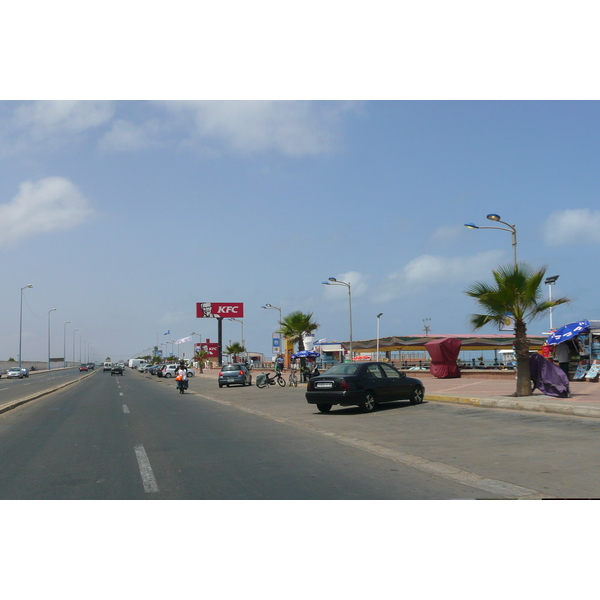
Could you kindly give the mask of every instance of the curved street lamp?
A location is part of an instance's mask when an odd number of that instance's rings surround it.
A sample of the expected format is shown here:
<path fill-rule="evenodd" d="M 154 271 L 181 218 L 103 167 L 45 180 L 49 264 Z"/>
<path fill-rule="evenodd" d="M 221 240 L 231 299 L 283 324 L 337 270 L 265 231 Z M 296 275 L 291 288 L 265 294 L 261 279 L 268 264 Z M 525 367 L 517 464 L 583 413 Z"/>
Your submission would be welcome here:
<path fill-rule="evenodd" d="M 516 228 L 514 224 L 512 225 L 506 222 L 502 221 L 499 215 L 493 213 L 487 215 L 487 219 L 492 221 L 501 223 L 507 226 L 507 228 L 503 227 L 483 226 L 478 226 L 473 223 L 467 223 L 463 225 L 466 227 L 472 229 L 497 229 L 511 232 L 512 236 L 512 241 L 514 260 L 514 264 L 516 268 L 517 262 L 517 243 Z"/>
<path fill-rule="evenodd" d="M 325 285 L 340 285 L 344 286 L 348 288 L 349 302 L 349 320 L 350 324 L 349 333 L 350 333 L 349 344 L 350 362 L 353 358 L 353 350 L 352 327 L 352 314 L 351 291 L 351 284 L 347 282 L 340 281 L 333 277 L 329 277 L 327 282 L 321 282 Z"/>
<path fill-rule="evenodd" d="M 23 290 L 27 288 L 32 288 L 33 286 L 32 284 L 28 284 L 21 288 L 20 313 L 20 318 L 19 341 L 19 346 L 18 365 L 20 370 L 22 363 L 22 355 L 21 357 L 22 351 L 22 312 L 23 294 Z"/>

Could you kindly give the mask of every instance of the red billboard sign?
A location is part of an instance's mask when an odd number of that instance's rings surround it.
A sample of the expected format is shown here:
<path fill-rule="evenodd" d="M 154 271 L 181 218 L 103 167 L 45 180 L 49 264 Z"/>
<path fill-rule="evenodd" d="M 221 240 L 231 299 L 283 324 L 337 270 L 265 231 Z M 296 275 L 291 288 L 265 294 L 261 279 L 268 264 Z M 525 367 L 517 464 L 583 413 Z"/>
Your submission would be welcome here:
<path fill-rule="evenodd" d="M 208 302 L 199 302 L 196 306 L 197 318 L 243 318 L 243 303 L 230 303 Z"/>
<path fill-rule="evenodd" d="M 195 354 L 202 350 L 206 351 L 208 356 L 213 357 L 218 357 L 218 343 L 202 342 L 204 343 L 198 343 L 194 344 Z"/>

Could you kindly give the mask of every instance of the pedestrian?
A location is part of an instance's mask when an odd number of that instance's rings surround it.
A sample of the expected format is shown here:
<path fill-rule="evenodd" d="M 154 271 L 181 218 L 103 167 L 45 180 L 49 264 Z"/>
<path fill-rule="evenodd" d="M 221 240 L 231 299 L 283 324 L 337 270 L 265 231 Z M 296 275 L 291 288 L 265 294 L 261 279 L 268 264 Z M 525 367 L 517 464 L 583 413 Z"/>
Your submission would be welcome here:
<path fill-rule="evenodd" d="M 278 372 L 282 372 L 284 367 L 284 359 L 282 354 L 279 354 L 276 359 L 276 371 Z"/>
<path fill-rule="evenodd" d="M 559 366 L 567 376 L 568 379 L 569 373 L 569 349 L 568 342 L 564 342 L 557 345 L 555 351 L 555 357 L 559 364 Z"/>

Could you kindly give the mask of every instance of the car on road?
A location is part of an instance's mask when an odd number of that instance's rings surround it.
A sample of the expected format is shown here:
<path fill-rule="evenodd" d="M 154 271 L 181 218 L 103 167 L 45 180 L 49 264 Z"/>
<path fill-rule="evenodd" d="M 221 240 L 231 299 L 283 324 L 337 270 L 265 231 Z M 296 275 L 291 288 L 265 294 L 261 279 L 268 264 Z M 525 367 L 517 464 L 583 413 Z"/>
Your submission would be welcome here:
<path fill-rule="evenodd" d="M 112 366 L 112 362 L 104 362 L 103 365 L 103 372 L 110 371 L 113 365 Z"/>
<path fill-rule="evenodd" d="M 386 363 L 370 361 L 358 363 L 342 363 L 332 367 L 322 374 L 311 378 L 307 384 L 306 399 L 309 404 L 316 404 L 319 411 L 325 413 L 330 411 L 333 405 L 350 406 L 359 406 L 363 412 L 373 412 L 380 403 L 402 400 L 409 400 L 411 404 L 419 404 L 423 402 L 425 389 L 423 383 L 418 379 L 410 377 Z"/>
<path fill-rule="evenodd" d="M 95 366 L 95 363 L 87 363 L 88 370 L 94 370 Z"/>
<path fill-rule="evenodd" d="M 115 374 L 118 374 L 123 375 L 124 373 L 124 367 L 120 364 L 114 364 L 111 368 L 111 376 Z"/>
<path fill-rule="evenodd" d="M 24 377 L 27 378 L 29 377 L 29 369 L 22 367 L 21 370 L 23 374 Z"/>
<path fill-rule="evenodd" d="M 7 370 L 6 377 L 9 378 L 17 378 L 21 379 L 25 376 L 24 375 L 22 371 L 23 370 L 18 367 L 12 367 Z"/>
<path fill-rule="evenodd" d="M 80 364 L 79 369 L 80 372 L 85 371 L 87 372 L 89 370 L 89 366 L 86 364 Z"/>
<path fill-rule="evenodd" d="M 246 385 L 252 385 L 252 377 L 249 370 L 244 364 L 238 363 L 233 363 L 229 364 L 223 365 L 218 375 L 218 384 L 221 389 L 224 385 L 228 387 L 234 384 L 245 386 Z"/>

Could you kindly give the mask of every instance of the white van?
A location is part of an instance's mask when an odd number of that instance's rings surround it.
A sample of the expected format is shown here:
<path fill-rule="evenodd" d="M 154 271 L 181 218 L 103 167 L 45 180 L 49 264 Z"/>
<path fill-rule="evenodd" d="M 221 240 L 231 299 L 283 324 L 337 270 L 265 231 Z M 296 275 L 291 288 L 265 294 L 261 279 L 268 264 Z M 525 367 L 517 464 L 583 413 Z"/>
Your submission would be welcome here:
<path fill-rule="evenodd" d="M 110 371 L 112 367 L 112 362 L 104 362 L 103 365 L 103 371 Z"/>

